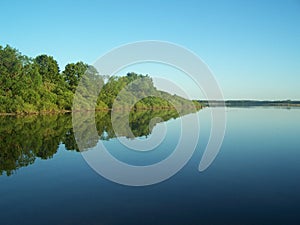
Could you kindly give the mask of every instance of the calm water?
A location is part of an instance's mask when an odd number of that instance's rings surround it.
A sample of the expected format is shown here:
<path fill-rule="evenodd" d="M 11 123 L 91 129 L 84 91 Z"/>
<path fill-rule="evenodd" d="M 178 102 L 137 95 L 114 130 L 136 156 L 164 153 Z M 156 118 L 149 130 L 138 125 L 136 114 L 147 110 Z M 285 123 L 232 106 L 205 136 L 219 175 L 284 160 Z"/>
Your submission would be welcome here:
<path fill-rule="evenodd" d="M 209 137 L 210 125 L 210 109 L 201 110 L 197 114 L 201 122 L 201 129 L 199 142 L 193 157 L 181 171 L 166 181 L 152 186 L 140 187 L 123 186 L 107 180 L 95 173 L 86 163 L 79 152 L 73 135 L 71 115 L 16 118 L 12 117 L 0 117 L 0 224 L 109 224 L 263 224 L 300 224 L 300 109 L 260 108 L 228 108 L 227 113 L 227 132 L 220 153 L 210 167 L 202 173 L 198 172 L 198 165 Z M 179 138 L 180 119 L 176 113 L 167 112 L 149 112 L 132 115 L 131 125 L 135 135 L 141 138 L 149 137 L 159 130 L 163 123 L 157 123 L 153 129 L 149 129 L 148 124 L 151 119 L 158 116 L 162 117 L 168 129 L 166 139 L 157 150 L 144 153 L 133 152 L 125 148 L 114 138 L 108 114 L 97 115 L 97 130 L 104 144 L 111 149 L 113 155 L 123 161 L 138 165 L 155 163 L 170 155 Z"/>

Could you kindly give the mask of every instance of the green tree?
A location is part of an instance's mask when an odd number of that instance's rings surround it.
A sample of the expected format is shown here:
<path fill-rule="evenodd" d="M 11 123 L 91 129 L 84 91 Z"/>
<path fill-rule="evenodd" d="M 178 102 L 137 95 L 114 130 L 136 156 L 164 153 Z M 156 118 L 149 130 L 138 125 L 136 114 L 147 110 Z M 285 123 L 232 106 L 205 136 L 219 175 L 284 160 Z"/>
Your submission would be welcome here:
<path fill-rule="evenodd" d="M 39 74 L 42 76 L 42 80 L 45 82 L 46 81 L 50 82 L 54 82 L 62 78 L 59 72 L 59 67 L 57 62 L 52 56 L 48 56 L 44 54 L 36 57 L 34 61 L 38 67 Z"/>
<path fill-rule="evenodd" d="M 78 85 L 80 80 L 85 73 L 89 66 L 86 64 L 82 62 L 79 62 L 75 63 L 66 64 L 65 69 L 63 72 L 64 79 L 68 85 L 68 87 L 74 94 L 76 89 L 76 88 Z"/>
<path fill-rule="evenodd" d="M 10 96 L 10 92 L 14 92 L 16 84 L 19 79 L 23 74 L 22 75 L 23 69 L 23 65 L 25 62 L 25 58 L 15 49 L 9 46 L 4 47 L 3 49 L 0 45 L 0 77 L 1 95 L 6 96 Z"/>

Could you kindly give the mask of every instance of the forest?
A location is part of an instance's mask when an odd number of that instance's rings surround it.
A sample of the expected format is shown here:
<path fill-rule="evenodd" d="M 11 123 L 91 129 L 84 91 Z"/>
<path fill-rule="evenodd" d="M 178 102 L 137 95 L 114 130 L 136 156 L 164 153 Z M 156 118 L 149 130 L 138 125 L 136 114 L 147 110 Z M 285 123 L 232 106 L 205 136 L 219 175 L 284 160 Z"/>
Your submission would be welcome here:
<path fill-rule="evenodd" d="M 154 86 L 152 80 L 149 76 L 137 74 L 132 72 L 122 76 L 109 76 L 107 81 L 104 82 L 106 76 L 101 76 L 94 67 L 82 62 L 68 63 L 61 72 L 58 62 L 51 56 L 43 54 L 33 58 L 23 55 L 16 49 L 8 45 L 5 47 L 0 46 L 0 114 L 30 114 L 56 112 L 64 112 L 73 110 L 73 100 L 80 80 L 86 76 L 86 71 L 88 71 L 88 76 L 93 78 L 94 83 L 102 85 L 101 91 L 97 96 L 93 96 L 96 100 L 96 110 L 107 110 L 111 109 L 120 91 L 125 90 L 118 102 L 118 108 L 125 108 L 133 104 L 133 109 L 163 109 L 188 107 L 192 102 L 176 95 L 171 95 L 165 92 L 157 90 Z M 84 103 L 88 85 L 85 90 L 76 95 L 79 99 L 81 110 L 90 109 L 91 106 Z M 197 101 L 192 101 L 194 107 L 201 108 L 201 104 Z M 134 80 L 141 80 L 137 83 L 130 85 Z M 133 93 L 138 93 L 138 97 Z"/>

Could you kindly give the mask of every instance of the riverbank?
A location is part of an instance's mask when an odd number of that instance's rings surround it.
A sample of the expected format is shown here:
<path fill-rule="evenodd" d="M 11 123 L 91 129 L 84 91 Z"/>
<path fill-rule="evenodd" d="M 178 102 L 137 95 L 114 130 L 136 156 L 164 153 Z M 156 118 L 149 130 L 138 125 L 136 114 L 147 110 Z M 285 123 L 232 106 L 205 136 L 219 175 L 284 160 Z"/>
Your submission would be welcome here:
<path fill-rule="evenodd" d="M 29 113 L 23 112 L 16 112 L 4 113 L 0 113 L 0 116 L 17 116 L 36 115 L 44 115 L 63 114 L 77 112 L 87 112 L 91 111 L 100 112 L 106 112 L 114 110 L 115 111 L 121 111 L 119 112 L 126 111 L 150 111 L 169 110 L 192 110 L 194 109 L 199 110 L 203 108 L 203 106 L 195 106 L 194 108 L 192 107 L 151 107 L 133 108 L 125 108 L 127 107 L 119 108 L 113 108 L 115 109 L 109 108 L 100 108 L 102 109 L 97 108 L 96 110 L 87 110 L 89 109 L 83 110 L 57 110 L 45 111 L 27 112 Z"/>

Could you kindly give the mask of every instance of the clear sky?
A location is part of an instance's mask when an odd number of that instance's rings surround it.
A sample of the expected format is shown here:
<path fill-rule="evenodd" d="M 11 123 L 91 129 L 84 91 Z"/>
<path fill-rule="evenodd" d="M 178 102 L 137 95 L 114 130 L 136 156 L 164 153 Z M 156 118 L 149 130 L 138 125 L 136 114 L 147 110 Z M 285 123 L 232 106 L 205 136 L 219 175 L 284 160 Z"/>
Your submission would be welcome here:
<path fill-rule="evenodd" d="M 199 0 L 171 1 L 154 0 L 148 1 L 129 1 L 65 0 L 25 1 L 19 0 L 0 0 L 0 45 L 4 46 L 8 44 L 16 48 L 24 54 L 33 57 L 43 53 L 53 56 L 59 62 L 62 71 L 66 63 L 80 61 L 91 64 L 98 58 L 113 48 L 130 42 L 146 40 L 161 40 L 176 43 L 189 49 L 198 55 L 210 67 L 223 91 L 225 99 L 300 99 L 300 0 L 264 1 L 245 1 L 241 0 L 233 1 L 203 1 Z M 191 94 L 194 98 L 198 98 L 198 94 L 195 90 Z M 144 73 L 146 69 L 139 66 L 140 71 Z M 175 81 L 177 76 L 173 75 Z"/>

